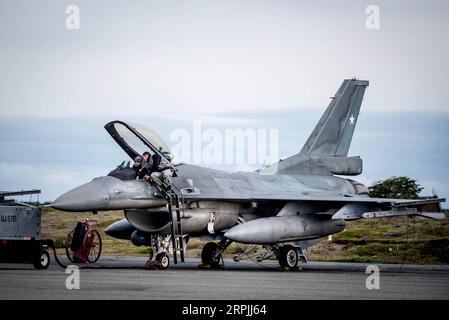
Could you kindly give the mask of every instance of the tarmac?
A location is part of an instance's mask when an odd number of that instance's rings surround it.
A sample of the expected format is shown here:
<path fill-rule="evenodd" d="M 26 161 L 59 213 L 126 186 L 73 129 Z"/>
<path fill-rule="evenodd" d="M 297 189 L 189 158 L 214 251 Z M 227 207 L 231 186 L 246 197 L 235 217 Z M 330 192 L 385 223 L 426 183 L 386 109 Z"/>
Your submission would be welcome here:
<path fill-rule="evenodd" d="M 116 299 L 135 299 L 250 300 L 351 299 L 428 299 L 432 300 L 449 299 L 449 266 L 409 265 L 376 265 L 379 269 L 379 289 L 367 289 L 366 283 L 371 273 L 366 273 L 367 264 L 309 262 L 296 271 L 284 271 L 279 268 L 277 261 L 265 261 L 261 264 L 251 261 L 235 262 L 231 260 L 224 260 L 224 267 L 217 269 L 208 269 L 200 268 L 200 259 L 189 259 L 184 263 L 170 266 L 167 270 L 148 270 L 144 268 L 146 257 L 103 257 L 95 264 L 79 264 L 79 289 L 67 289 L 66 283 L 70 274 L 56 264 L 52 255 L 52 262 L 48 270 L 34 270 L 30 264 L 0 264 L 0 299 L 63 299 L 67 300 Z M 61 258 L 63 264 L 69 264 L 66 258 Z"/>

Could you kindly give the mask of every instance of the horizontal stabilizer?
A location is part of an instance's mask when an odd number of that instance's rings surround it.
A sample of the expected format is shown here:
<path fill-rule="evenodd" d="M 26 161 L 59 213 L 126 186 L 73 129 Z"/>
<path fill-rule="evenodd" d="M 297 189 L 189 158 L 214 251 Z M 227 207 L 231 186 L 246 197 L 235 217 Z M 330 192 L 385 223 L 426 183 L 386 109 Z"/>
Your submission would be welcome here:
<path fill-rule="evenodd" d="M 417 215 L 424 217 L 436 220 L 441 220 L 445 219 L 445 214 L 441 212 L 421 212 Z"/>
<path fill-rule="evenodd" d="M 312 158 L 312 163 L 317 166 L 323 166 L 329 169 L 332 174 L 353 176 L 358 175 L 362 173 L 362 159 L 357 156 L 352 157 L 316 157 Z"/>

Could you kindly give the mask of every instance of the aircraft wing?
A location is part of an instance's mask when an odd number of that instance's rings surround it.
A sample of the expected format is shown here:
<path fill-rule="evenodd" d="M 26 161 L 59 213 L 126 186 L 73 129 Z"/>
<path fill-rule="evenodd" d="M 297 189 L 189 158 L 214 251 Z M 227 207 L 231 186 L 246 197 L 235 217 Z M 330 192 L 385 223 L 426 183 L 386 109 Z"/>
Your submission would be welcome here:
<path fill-rule="evenodd" d="M 411 206 L 422 206 L 428 204 L 445 202 L 445 198 L 410 199 L 375 198 L 366 196 L 354 195 L 338 195 L 322 193 L 290 193 L 286 192 L 278 193 L 254 193 L 248 192 L 232 193 L 234 192 L 226 193 L 205 192 L 201 193 L 192 192 L 190 193 L 184 191 L 179 195 L 186 199 L 205 200 L 221 200 L 219 199 L 242 201 L 300 201 L 323 202 L 363 203 L 392 205 L 392 207 Z"/>
<path fill-rule="evenodd" d="M 335 207 L 341 207 L 340 212 L 332 217 L 336 219 L 342 218 L 347 220 L 365 218 L 374 218 L 391 216 L 410 215 L 419 215 L 434 219 L 440 219 L 444 218 L 444 214 L 434 211 L 442 211 L 438 203 L 445 202 L 445 198 L 407 199 L 375 198 L 364 195 L 344 194 L 337 194 L 333 192 L 323 191 L 315 191 L 299 192 L 271 189 L 266 192 L 258 190 L 244 181 L 227 179 L 221 179 L 219 184 L 215 184 L 217 179 L 213 183 L 204 179 L 203 183 L 197 183 L 198 187 L 192 187 L 184 178 L 175 178 L 177 194 L 186 200 L 203 200 L 247 202 L 252 201 L 256 202 L 275 201 L 319 203 L 331 203 L 336 204 Z M 432 212 L 425 212 L 426 205 L 437 204 L 439 209 L 432 208 L 427 210 Z"/>
<path fill-rule="evenodd" d="M 444 219 L 445 215 L 441 212 L 427 212 L 422 210 L 425 205 L 432 204 L 438 204 L 445 201 L 445 198 L 408 199 L 371 198 L 366 196 L 348 195 L 344 196 L 318 195 L 309 195 L 276 197 L 267 195 L 264 197 L 255 197 L 253 201 L 270 200 L 299 201 L 324 202 L 340 202 L 344 203 L 340 210 L 333 214 L 332 219 L 339 219 L 352 220 L 364 218 L 368 219 L 398 216 L 412 216 L 416 215 L 432 219 L 439 220 Z"/>
<path fill-rule="evenodd" d="M 317 201 L 334 202 L 357 203 L 387 204 L 394 207 L 409 206 L 420 206 L 428 204 L 445 202 L 445 198 L 432 198 L 415 200 L 417 199 L 402 199 L 380 198 L 374 198 L 365 196 L 351 195 L 325 195 L 303 194 L 284 194 L 282 195 L 258 194 L 251 197 L 251 200 L 257 201 L 270 200 L 293 201 Z"/>

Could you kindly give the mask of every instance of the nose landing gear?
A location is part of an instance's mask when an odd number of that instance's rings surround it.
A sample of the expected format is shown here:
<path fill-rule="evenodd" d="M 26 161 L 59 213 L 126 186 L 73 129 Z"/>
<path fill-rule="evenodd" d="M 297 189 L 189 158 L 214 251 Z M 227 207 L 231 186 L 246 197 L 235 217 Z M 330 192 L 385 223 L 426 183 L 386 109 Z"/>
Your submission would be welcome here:
<path fill-rule="evenodd" d="M 168 268 L 170 263 L 169 255 L 165 252 L 161 252 L 157 254 L 155 259 L 160 265 L 162 270 L 164 270 Z"/>

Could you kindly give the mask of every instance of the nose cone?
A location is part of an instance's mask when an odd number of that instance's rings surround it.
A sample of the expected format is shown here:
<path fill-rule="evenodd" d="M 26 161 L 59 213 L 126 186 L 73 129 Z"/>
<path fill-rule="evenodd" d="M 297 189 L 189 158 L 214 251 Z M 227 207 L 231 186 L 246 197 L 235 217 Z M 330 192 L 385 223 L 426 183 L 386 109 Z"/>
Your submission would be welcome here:
<path fill-rule="evenodd" d="M 106 209 L 107 205 L 109 201 L 109 195 L 107 191 L 101 183 L 97 179 L 73 189 L 67 192 L 56 199 L 51 205 L 51 207 L 64 211 L 97 211 Z"/>

